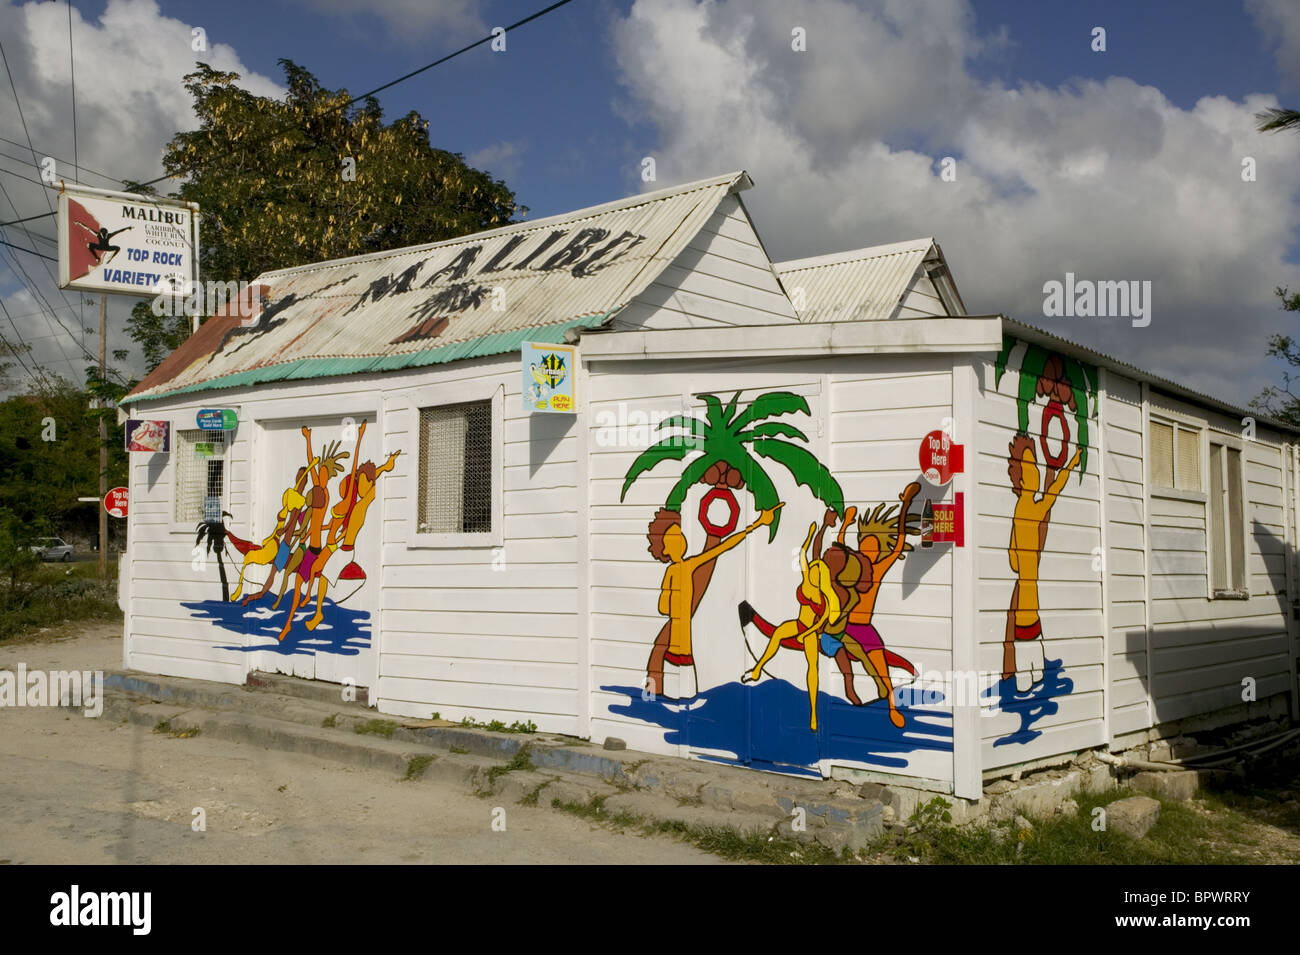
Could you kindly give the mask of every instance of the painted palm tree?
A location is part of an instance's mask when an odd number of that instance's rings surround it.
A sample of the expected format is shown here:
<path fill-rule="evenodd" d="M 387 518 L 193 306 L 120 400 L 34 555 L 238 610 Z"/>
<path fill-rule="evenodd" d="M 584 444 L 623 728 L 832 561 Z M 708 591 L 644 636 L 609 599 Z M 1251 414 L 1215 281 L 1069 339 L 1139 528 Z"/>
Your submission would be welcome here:
<path fill-rule="evenodd" d="M 212 521 L 202 521 L 196 527 L 196 549 L 206 540 L 207 544 L 206 548 L 207 552 L 216 556 L 222 589 L 222 600 L 227 603 L 230 599 L 228 580 L 223 559 L 224 548 L 228 535 L 223 519 Z M 222 517 L 231 517 L 231 513 L 222 511 Z"/>
<path fill-rule="evenodd" d="M 645 449 L 633 462 L 625 478 L 620 497 L 622 501 L 637 478 L 665 461 L 682 461 L 695 452 L 700 452 L 683 470 L 664 503 L 665 510 L 679 513 L 691 486 L 714 476 L 713 484 L 735 488 L 747 482 L 756 512 L 774 507 L 780 500 L 775 485 L 756 458 L 766 459 L 782 466 L 799 485 L 809 487 L 815 497 L 842 516 L 844 510 L 843 491 L 827 468 L 806 449 L 786 438 L 808 443 L 807 435 L 786 422 L 766 420 L 796 413 L 811 415 L 805 398 L 792 392 L 770 392 L 759 396 L 738 412 L 739 392 L 724 406 L 717 396 L 710 394 L 699 395 L 707 410 L 703 419 L 688 415 L 672 416 L 659 424 L 660 431 L 678 430 Z M 780 519 L 779 510 L 770 526 L 769 540 L 775 539 Z"/>
<path fill-rule="evenodd" d="M 1034 343 L 1024 343 L 1024 353 L 1020 363 L 1017 399 L 1019 433 L 1029 434 L 1029 409 L 1039 395 L 1054 399 L 1073 412 L 1076 424 L 1077 446 L 1080 452 L 1079 481 L 1087 467 L 1088 442 L 1089 399 L 1096 403 L 1097 371 L 1094 366 L 1046 349 Z M 1021 342 L 1008 336 L 995 362 L 995 386 L 1000 383 L 1013 350 Z"/>
<path fill-rule="evenodd" d="M 633 462 L 624 480 L 621 501 L 638 477 L 665 461 L 682 461 L 694 454 L 669 493 L 664 507 L 656 512 L 647 533 L 651 554 L 663 562 L 670 560 L 663 547 L 665 528 L 682 525 L 680 511 L 693 484 L 710 485 L 734 504 L 733 492 L 747 485 L 756 511 L 764 511 L 780 503 L 775 485 L 757 459 L 761 458 L 779 464 L 838 515 L 844 514 L 843 492 L 830 472 L 805 448 L 787 439 L 808 443 L 806 435 L 790 424 L 769 419 L 797 413 L 811 414 L 805 398 L 791 392 L 772 392 L 761 395 L 740 411 L 738 391 L 724 407 L 717 395 L 699 395 L 706 407 L 703 419 L 681 414 L 660 422 L 659 430 L 670 433 L 641 453 Z M 672 622 L 664 622 L 653 646 L 647 666 L 647 689 L 663 693 L 664 662 L 668 659 Z M 716 563 L 710 559 L 697 566 L 691 576 L 693 593 L 688 615 L 693 616 L 709 586 Z M 734 526 L 734 519 L 721 527 L 702 521 L 706 534 L 703 550 L 716 548 Z M 774 539 L 781 512 L 775 512 L 768 539 Z"/>

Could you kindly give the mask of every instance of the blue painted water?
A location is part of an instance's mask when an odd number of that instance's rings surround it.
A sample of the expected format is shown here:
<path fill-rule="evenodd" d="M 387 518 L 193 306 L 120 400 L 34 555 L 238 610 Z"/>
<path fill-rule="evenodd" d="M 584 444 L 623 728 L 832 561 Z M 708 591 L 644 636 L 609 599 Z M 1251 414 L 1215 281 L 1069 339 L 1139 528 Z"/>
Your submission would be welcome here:
<path fill-rule="evenodd" d="M 1041 731 L 1031 729 L 1033 724 L 1046 717 L 1057 713 L 1060 705 L 1052 700 L 1069 694 L 1073 689 L 1073 681 L 1064 676 L 1063 660 L 1045 660 L 1044 681 L 1026 693 L 1017 693 L 1014 678 L 1003 680 L 983 693 L 986 698 L 998 700 L 1001 709 L 1018 717 L 1021 722 L 1016 730 L 994 741 L 993 746 L 999 746 L 1020 743 L 1027 743 L 1042 735 Z"/>
<path fill-rule="evenodd" d="M 250 638 L 247 646 L 218 644 L 218 648 L 243 652 L 268 651 L 287 655 L 310 655 L 324 652 L 352 657 L 371 646 L 370 612 L 337 605 L 328 599 L 324 602 L 322 621 L 314 631 L 308 631 L 304 624 L 314 613 L 314 607 L 297 611 L 294 624 L 283 643 L 277 639 L 287 617 L 290 595 L 286 595 L 282 609 L 275 611 L 270 610 L 270 601 L 255 602 L 244 608 L 237 602 L 214 600 L 181 603 L 197 618 L 209 620 L 232 635 L 245 634 Z"/>
<path fill-rule="evenodd" d="M 952 716 L 941 711 L 907 709 L 912 700 L 908 690 L 898 690 L 896 700 L 907 721 L 901 730 L 890 723 L 887 705 L 882 699 L 858 708 L 827 693 L 818 693 L 819 732 L 809 730 L 809 702 L 806 690 L 779 679 L 766 679 L 757 684 L 728 683 L 701 691 L 693 701 L 643 700 L 641 687 L 605 686 L 601 689 L 627 697 L 628 702 L 608 706 L 610 711 L 665 728 L 664 742 L 729 753 L 731 757 L 703 756 L 716 761 L 815 777 L 819 759 L 833 759 L 899 769 L 908 765 L 907 754 L 922 750 L 952 752 Z M 943 694 L 930 694 L 926 703 L 941 703 Z"/>

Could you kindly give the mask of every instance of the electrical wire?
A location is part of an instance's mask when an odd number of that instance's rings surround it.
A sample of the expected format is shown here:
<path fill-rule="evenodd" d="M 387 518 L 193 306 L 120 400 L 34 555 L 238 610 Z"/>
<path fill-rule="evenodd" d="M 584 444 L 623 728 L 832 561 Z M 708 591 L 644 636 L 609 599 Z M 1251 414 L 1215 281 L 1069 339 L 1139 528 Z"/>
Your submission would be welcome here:
<path fill-rule="evenodd" d="M 308 122 L 348 109 L 358 102 L 390 88 L 495 39 L 497 34 L 491 33 L 486 36 L 436 60 L 358 96 L 353 97 L 343 104 L 325 110 L 311 117 Z M 571 0 L 558 0 L 558 1 L 502 29 L 503 33 L 507 33 L 542 17 L 573 1 Z M 281 129 L 272 131 L 266 138 L 243 144 L 247 147 L 293 129 L 298 128 L 298 124 L 286 125 Z M 138 185 L 150 186 L 167 179 L 176 178 L 174 174 L 165 174 Z"/>

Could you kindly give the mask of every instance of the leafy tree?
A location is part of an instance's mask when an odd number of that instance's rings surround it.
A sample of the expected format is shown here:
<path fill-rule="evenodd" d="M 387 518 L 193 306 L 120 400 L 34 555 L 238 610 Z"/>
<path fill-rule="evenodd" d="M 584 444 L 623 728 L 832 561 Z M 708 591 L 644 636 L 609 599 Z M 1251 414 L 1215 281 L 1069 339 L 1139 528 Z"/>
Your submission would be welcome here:
<path fill-rule="evenodd" d="M 255 95 L 237 86 L 238 73 L 218 71 L 203 63 L 184 78 L 200 123 L 196 130 L 177 133 L 166 148 L 162 166 L 172 176 L 187 177 L 175 196 L 198 203 L 201 211 L 200 275 L 205 281 L 247 281 L 268 270 L 443 240 L 506 224 L 524 210 L 505 183 L 467 165 L 461 155 L 431 146 L 427 121 L 414 111 L 386 125 L 378 101 L 371 97 L 352 105 L 347 90 L 326 90 L 308 70 L 282 58 L 289 93 L 283 101 Z M 156 317 L 144 302 L 133 309 L 129 333 L 143 348 L 150 371 L 188 335 L 187 320 Z"/>
<path fill-rule="evenodd" d="M 88 410 L 88 399 L 95 391 L 82 391 L 58 376 L 48 376 L 45 390 L 11 397 L 0 404 L 0 505 L 39 534 L 45 533 L 94 535 L 97 524 L 96 505 L 77 502 L 79 497 L 99 494 L 98 414 L 108 416 L 110 487 L 127 483 L 127 461 L 113 409 Z M 103 391 L 116 391 L 116 386 L 104 386 Z"/>

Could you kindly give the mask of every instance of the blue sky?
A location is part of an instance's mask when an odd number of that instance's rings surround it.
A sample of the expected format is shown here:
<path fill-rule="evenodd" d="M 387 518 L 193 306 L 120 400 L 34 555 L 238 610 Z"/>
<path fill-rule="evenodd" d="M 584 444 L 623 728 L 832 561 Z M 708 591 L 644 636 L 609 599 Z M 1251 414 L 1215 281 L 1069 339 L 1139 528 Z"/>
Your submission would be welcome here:
<path fill-rule="evenodd" d="M 1300 104 L 1300 4 L 1291 0 L 1162 0 L 1068 4 L 1013 0 L 719 0 L 577 0 L 510 35 L 505 54 L 481 47 L 379 95 L 390 120 L 414 109 L 430 121 L 431 140 L 507 180 L 533 219 L 736 168 L 748 168 L 758 186 L 744 197 L 772 257 L 782 260 L 933 234 L 941 243 L 972 312 L 1004 312 L 1243 404 L 1282 370 L 1263 356 L 1268 335 L 1292 328 L 1271 292 L 1296 280 L 1296 224 L 1300 211 L 1300 135 L 1263 136 L 1253 131 L 1253 112 L 1274 103 Z M 78 59 L 78 145 L 83 163 L 116 176 L 153 177 L 165 139 L 191 119 L 179 78 L 198 56 L 186 47 L 190 28 L 206 29 L 213 66 L 243 72 L 250 89 L 273 94 L 282 78 L 276 59 L 286 57 L 312 71 L 325 86 L 361 93 L 540 8 L 546 3 L 457 0 L 274 0 L 215 4 L 193 0 L 110 0 L 74 4 Z M 38 150 L 70 157 L 66 5 L 0 0 L 0 29 Z M 1154 288 L 1154 320 L 1143 330 L 1120 321 L 1054 319 L 1043 315 L 1043 285 L 1068 271 L 1082 278 L 1150 280 Z M 79 360 L 5 261 L 0 263 L 0 290 L 14 315 L 23 314 L 38 354 L 72 372 Z M 23 215 L 43 210 L 44 196 L 14 174 L 32 175 L 20 160 L 0 159 L 0 178 Z M 21 140 L 11 91 L 0 81 L 0 135 Z M 110 347 L 125 345 L 119 332 L 129 300 L 112 303 Z M 945 155 L 958 159 L 958 182 L 940 185 L 936 172 Z M 654 155 L 660 179 L 641 183 L 639 161 Z M 1247 155 L 1258 163 L 1258 181 L 1243 184 L 1239 165 Z M 790 50 L 791 28 L 806 29 L 807 50 Z M 1106 28 L 1106 52 L 1090 49 L 1094 26 Z M 44 282 L 36 262 L 24 260 L 35 285 Z M 7 228 L 9 242 L 28 238 Z"/>

